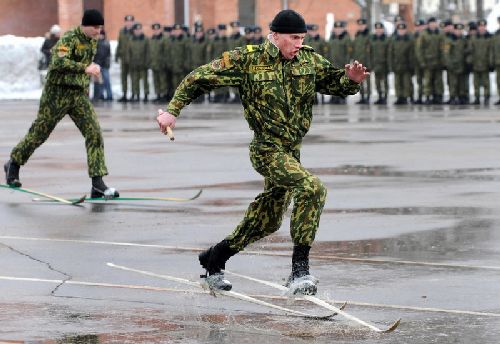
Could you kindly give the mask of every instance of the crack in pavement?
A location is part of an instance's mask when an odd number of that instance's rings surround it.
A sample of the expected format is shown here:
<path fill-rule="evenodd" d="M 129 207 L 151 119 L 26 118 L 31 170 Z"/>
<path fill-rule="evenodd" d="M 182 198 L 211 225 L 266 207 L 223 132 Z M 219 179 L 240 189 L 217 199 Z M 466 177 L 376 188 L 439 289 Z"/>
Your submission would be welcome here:
<path fill-rule="evenodd" d="M 0 245 L 2 245 L 6 247 L 12 251 L 28 258 L 39 263 L 45 264 L 48 268 L 50 270 L 58 273 L 66 277 L 66 278 L 63 279 L 61 283 L 60 283 L 51 291 L 50 295 L 56 297 L 55 292 L 66 282 L 72 279 L 73 277 L 64 272 L 59 270 L 55 268 L 49 263 L 36 258 L 27 253 L 25 253 L 15 248 L 4 243 L 0 242 Z"/>

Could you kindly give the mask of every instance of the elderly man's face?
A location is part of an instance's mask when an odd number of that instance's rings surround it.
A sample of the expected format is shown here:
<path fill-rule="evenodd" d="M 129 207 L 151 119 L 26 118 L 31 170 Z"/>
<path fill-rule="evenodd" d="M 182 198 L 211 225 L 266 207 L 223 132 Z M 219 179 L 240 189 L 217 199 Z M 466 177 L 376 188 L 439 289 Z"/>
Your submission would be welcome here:
<path fill-rule="evenodd" d="M 283 57 L 289 60 L 293 59 L 298 53 L 303 44 L 304 39 L 306 34 L 304 33 L 293 33 L 289 34 L 285 33 L 277 33 L 273 32 L 272 36 Z"/>

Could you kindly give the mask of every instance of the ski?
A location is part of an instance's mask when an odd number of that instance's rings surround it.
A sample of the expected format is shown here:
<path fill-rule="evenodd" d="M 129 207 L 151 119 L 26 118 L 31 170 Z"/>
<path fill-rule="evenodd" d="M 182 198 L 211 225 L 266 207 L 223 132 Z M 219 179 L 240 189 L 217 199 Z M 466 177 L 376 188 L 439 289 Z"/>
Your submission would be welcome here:
<path fill-rule="evenodd" d="M 336 314 L 329 314 L 325 316 L 318 316 L 287 308 L 263 301 L 245 294 L 232 291 L 215 290 L 210 288 L 204 284 L 199 282 L 195 282 L 187 279 L 161 274 L 154 273 L 149 271 L 136 269 L 108 262 L 106 265 L 110 267 L 126 271 L 134 272 L 140 274 L 163 279 L 202 289 L 214 296 L 220 295 L 244 301 L 279 310 L 284 312 L 290 314 L 311 319 L 322 320 L 327 320 Z"/>
<path fill-rule="evenodd" d="M 200 197 L 202 193 L 202 189 L 200 189 L 195 195 L 189 198 L 169 197 L 120 197 L 108 199 L 102 197 L 98 198 L 85 198 L 85 202 L 104 202 L 127 201 L 165 201 L 182 202 L 186 202 L 194 200 Z M 38 202 L 49 202 L 52 200 L 47 200 L 39 198 L 34 198 L 33 201 Z M 77 201 L 80 199 L 70 199 L 67 201 Z"/>
<path fill-rule="evenodd" d="M 86 195 L 83 196 L 79 198 L 71 199 L 66 199 L 44 193 L 29 189 L 25 188 L 15 187 L 5 184 L 0 184 L 0 187 L 13 190 L 22 192 L 27 193 L 38 196 L 43 197 L 47 200 L 45 201 L 53 202 L 57 202 L 65 204 L 76 205 L 81 203 L 85 201 L 86 197 Z"/>
<path fill-rule="evenodd" d="M 376 332 L 386 333 L 394 331 L 400 323 L 401 319 L 396 320 L 392 325 L 385 329 L 381 329 L 350 314 L 343 311 L 343 308 L 338 308 L 323 300 L 317 297 L 308 295 L 301 295 L 301 299 L 302 298 L 324 308 L 335 312 L 342 316 L 366 327 Z M 267 281 L 244 275 L 232 272 L 225 270 L 225 273 L 227 273 L 244 279 L 258 283 L 277 289 L 281 291 L 288 291 L 288 288 L 282 285 L 273 282 Z"/>

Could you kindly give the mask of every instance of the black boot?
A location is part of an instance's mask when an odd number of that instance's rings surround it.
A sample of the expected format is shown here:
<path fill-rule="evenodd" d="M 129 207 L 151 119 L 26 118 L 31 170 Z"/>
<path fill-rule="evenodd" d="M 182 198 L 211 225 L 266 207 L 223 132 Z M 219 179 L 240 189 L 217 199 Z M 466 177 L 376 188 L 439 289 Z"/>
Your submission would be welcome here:
<path fill-rule="evenodd" d="M 119 196 L 119 192 L 114 188 L 107 187 L 103 180 L 101 176 L 96 176 L 92 178 L 91 198 L 102 198 L 109 199 L 118 198 Z"/>
<path fill-rule="evenodd" d="M 365 99 L 363 95 L 362 95 L 359 101 L 355 103 L 358 104 L 365 104 Z"/>
<path fill-rule="evenodd" d="M 442 105 L 443 103 L 443 96 L 441 95 L 434 95 L 433 98 L 433 104 L 438 105 Z"/>
<path fill-rule="evenodd" d="M 202 267 L 206 270 L 206 274 L 199 276 L 206 279 L 206 282 L 210 288 L 231 291 L 232 285 L 228 280 L 224 279 L 223 269 L 225 269 L 225 264 L 227 260 L 238 252 L 230 247 L 227 240 L 222 240 L 222 241 L 199 254 L 199 261 Z"/>
<path fill-rule="evenodd" d="M 480 98 L 478 97 L 477 96 L 472 104 L 475 105 L 480 105 Z"/>
<path fill-rule="evenodd" d="M 123 95 L 119 100 L 118 98 L 118 102 L 127 102 L 128 100 L 125 94 L 123 94 Z"/>
<path fill-rule="evenodd" d="M 145 94 L 143 100 L 144 103 L 147 103 L 148 101 L 148 94 Z"/>
<path fill-rule="evenodd" d="M 432 98 L 429 96 L 427 96 L 425 101 L 422 103 L 425 105 L 432 105 L 433 103 Z"/>
<path fill-rule="evenodd" d="M 311 247 L 307 245 L 295 245 L 293 250 L 292 261 L 292 271 L 290 276 L 286 285 L 289 289 L 289 293 L 293 295 L 294 294 L 315 295 L 317 291 L 317 286 L 318 280 L 309 274 L 309 252 Z"/>
<path fill-rule="evenodd" d="M 19 179 L 19 175 L 20 165 L 16 163 L 13 159 L 11 159 L 6 163 L 4 165 L 4 169 L 6 176 L 6 182 L 9 186 L 16 187 L 20 187 L 23 185 L 22 184 Z"/>
<path fill-rule="evenodd" d="M 484 105 L 489 105 L 490 96 L 489 98 L 489 96 L 485 96 L 484 99 Z"/>

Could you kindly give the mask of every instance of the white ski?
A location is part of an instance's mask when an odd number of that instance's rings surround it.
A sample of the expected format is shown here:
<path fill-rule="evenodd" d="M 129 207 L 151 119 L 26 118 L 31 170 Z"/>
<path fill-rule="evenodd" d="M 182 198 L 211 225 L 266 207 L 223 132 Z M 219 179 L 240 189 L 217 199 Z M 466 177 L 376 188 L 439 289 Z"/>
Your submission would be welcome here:
<path fill-rule="evenodd" d="M 159 274 L 153 272 L 131 268 L 129 267 L 118 265 L 108 262 L 107 266 L 114 268 L 137 273 L 167 280 L 203 289 L 211 294 L 211 295 L 216 296 L 217 294 L 241 300 L 267 307 L 279 310 L 289 314 L 314 319 L 326 320 L 335 315 L 336 314 L 329 314 L 325 316 L 318 316 L 309 314 L 299 311 L 283 307 L 263 301 L 253 297 L 248 296 L 248 295 L 231 291 L 216 290 L 210 289 L 202 283 L 192 281 L 182 278 L 167 275 Z"/>
<path fill-rule="evenodd" d="M 338 308 L 317 297 L 312 296 L 308 295 L 301 295 L 301 299 L 302 298 L 315 304 L 337 313 L 342 316 L 366 327 L 376 332 L 386 333 L 394 331 L 398 326 L 401 320 L 401 319 L 396 320 L 392 325 L 385 329 L 381 329 L 350 314 L 343 311 L 342 308 Z M 267 281 L 244 275 L 243 275 L 225 270 L 225 274 L 226 273 L 245 279 L 252 281 L 283 291 L 288 291 L 288 288 L 282 285 L 273 282 Z"/>

